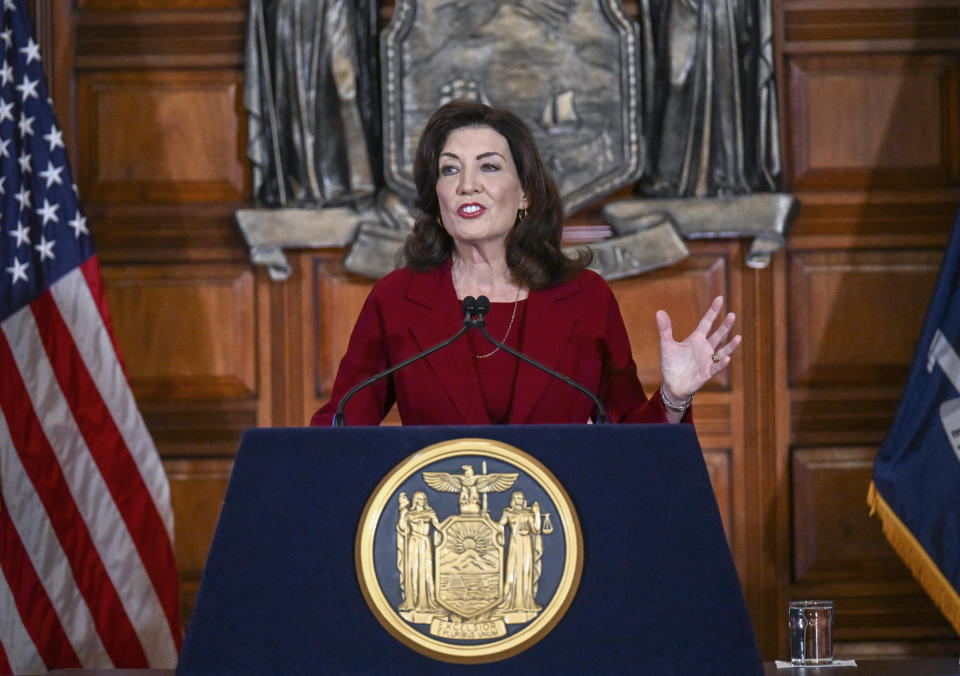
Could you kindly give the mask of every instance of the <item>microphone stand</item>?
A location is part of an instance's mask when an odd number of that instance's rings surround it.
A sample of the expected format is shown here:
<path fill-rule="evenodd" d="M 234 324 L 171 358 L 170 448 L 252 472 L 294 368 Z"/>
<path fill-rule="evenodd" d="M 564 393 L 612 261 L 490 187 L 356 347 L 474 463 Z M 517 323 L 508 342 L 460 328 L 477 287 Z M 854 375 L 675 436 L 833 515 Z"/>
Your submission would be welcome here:
<path fill-rule="evenodd" d="M 464 316 L 462 328 L 455 334 L 449 338 L 415 355 L 366 379 L 349 390 L 341 399 L 332 421 L 332 427 L 341 427 L 345 426 L 344 408 L 349 399 L 361 389 L 426 356 L 440 349 L 453 342 L 474 326 L 472 316 L 477 313 L 477 300 L 470 295 L 462 300 L 462 309 Z M 489 309 L 489 301 L 487 301 L 487 309 Z"/>
<path fill-rule="evenodd" d="M 596 422 L 599 424 L 610 423 L 604 406 L 596 395 L 579 383 L 497 340 L 489 335 L 485 327 L 485 316 L 490 308 L 490 300 L 485 296 L 479 296 L 476 301 L 473 317 L 469 311 L 463 325 L 479 329 L 482 335 L 490 342 L 501 349 L 523 361 L 528 363 L 548 373 L 580 391 L 589 397 L 595 405 L 598 413 Z M 463 301 L 466 307 L 466 300 L 473 298 L 469 297 Z"/>

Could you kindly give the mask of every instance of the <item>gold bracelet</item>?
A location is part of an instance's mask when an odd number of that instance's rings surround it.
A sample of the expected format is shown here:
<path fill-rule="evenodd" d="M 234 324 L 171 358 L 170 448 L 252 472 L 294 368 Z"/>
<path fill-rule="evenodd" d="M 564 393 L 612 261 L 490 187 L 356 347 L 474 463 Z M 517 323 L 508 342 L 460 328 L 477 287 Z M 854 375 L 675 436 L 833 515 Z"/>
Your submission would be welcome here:
<path fill-rule="evenodd" d="M 693 399 L 693 394 L 690 395 L 685 401 L 678 405 L 669 400 L 664 393 L 661 384 L 660 393 L 660 398 L 665 408 L 673 412 L 680 413 L 685 413 L 691 404 Z"/>

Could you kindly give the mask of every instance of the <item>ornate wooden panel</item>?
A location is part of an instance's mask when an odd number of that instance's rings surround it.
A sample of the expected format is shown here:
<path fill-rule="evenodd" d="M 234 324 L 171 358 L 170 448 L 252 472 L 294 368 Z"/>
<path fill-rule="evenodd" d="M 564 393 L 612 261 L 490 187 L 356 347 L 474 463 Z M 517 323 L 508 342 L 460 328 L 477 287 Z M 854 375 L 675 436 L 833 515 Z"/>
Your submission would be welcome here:
<path fill-rule="evenodd" d="M 244 145 L 239 112 L 242 86 L 239 73 L 196 71 L 137 72 L 122 71 L 81 74 L 77 77 L 78 105 L 82 113 L 79 117 L 80 190 L 87 200 L 117 203 L 139 203 L 240 201 L 245 195 Z"/>
<path fill-rule="evenodd" d="M 949 228 L 957 212 L 960 158 L 960 16 L 953 0 L 788 0 L 775 4 L 788 186 L 801 200 L 802 208 L 788 244 L 781 297 L 784 361 L 776 367 L 788 400 L 787 431 L 778 441 L 778 472 L 789 491 L 777 490 L 779 545 L 788 549 L 789 556 L 778 555 L 780 614 L 789 598 L 827 597 L 836 599 L 838 654 L 859 656 L 956 651 L 957 638 L 889 548 L 863 503 L 876 449 L 886 435 L 900 399 Z M 785 628 L 781 625 L 777 644 L 786 652 Z"/>
<path fill-rule="evenodd" d="M 881 579 L 906 579 L 909 575 L 897 556 L 881 537 L 879 521 L 870 518 L 864 506 L 867 487 L 871 480 L 875 448 L 797 448 L 793 449 L 792 474 L 794 529 L 794 553 L 793 574 L 795 583 L 806 584 L 821 582 L 856 582 Z"/>
<path fill-rule="evenodd" d="M 198 587 L 217 522 L 233 464 L 230 459 L 202 460 L 168 460 L 163 463 L 170 485 L 175 524 L 175 552 L 181 583 L 181 615 L 186 625 L 191 616 Z"/>
<path fill-rule="evenodd" d="M 935 55 L 891 56 L 887 55 L 798 56 L 791 59 L 786 76 L 791 100 L 790 138 L 794 188 L 799 190 L 880 189 L 903 190 L 955 186 L 960 175 L 960 104 L 957 97 L 960 80 L 960 58 Z M 918 116 L 918 108 L 929 112 Z"/>
<path fill-rule="evenodd" d="M 915 341 L 927 304 L 916 300 L 929 298 L 939 267 L 940 253 L 936 251 L 846 251 L 794 252 L 790 257 L 789 319 L 792 329 L 790 347 L 790 381 L 794 387 L 869 386 L 883 387 L 903 384 L 912 359 Z"/>
<path fill-rule="evenodd" d="M 128 376 L 136 396 L 149 399 L 232 399 L 253 397 L 256 391 L 253 274 L 248 268 L 232 266 L 213 266 L 170 265 L 165 267 L 143 267 L 105 268 L 104 276 L 115 332 L 125 354 Z"/>

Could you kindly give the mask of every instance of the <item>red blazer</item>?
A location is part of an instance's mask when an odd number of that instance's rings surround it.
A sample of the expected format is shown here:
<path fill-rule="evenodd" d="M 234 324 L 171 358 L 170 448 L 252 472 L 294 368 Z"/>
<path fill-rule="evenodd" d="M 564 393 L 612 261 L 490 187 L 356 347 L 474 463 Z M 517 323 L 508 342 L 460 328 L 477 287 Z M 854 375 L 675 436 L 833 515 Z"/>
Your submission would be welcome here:
<path fill-rule="evenodd" d="M 525 354 L 573 379 L 599 395 L 612 422 L 666 422 L 664 409 L 659 396 L 648 400 L 639 381 L 626 332 L 616 300 L 606 282 L 594 272 L 585 270 L 573 281 L 529 294 L 522 343 Z M 313 414 L 311 425 L 330 425 L 337 406 L 346 391 L 366 378 L 452 336 L 462 325 L 462 311 L 454 289 L 448 262 L 435 269 L 419 273 L 405 267 L 391 273 L 376 283 L 359 314 L 345 355 L 340 364 L 329 403 Z M 346 425 L 379 425 L 396 400 L 403 424 L 416 425 L 490 424 L 472 357 L 463 338 L 359 391 L 345 406 Z M 561 423 L 585 423 L 593 414 L 593 402 L 578 390 L 526 363 L 519 364 L 508 420 L 508 424 Z"/>

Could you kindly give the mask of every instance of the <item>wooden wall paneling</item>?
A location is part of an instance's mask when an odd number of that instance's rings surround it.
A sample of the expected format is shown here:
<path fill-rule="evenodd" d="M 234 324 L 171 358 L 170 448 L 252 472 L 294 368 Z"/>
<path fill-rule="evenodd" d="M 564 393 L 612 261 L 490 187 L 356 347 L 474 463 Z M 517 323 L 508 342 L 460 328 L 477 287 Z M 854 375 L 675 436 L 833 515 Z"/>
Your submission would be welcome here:
<path fill-rule="evenodd" d="M 274 412 L 275 388 L 284 386 L 282 377 L 275 382 L 274 374 L 278 357 L 276 353 L 281 350 L 282 340 L 278 345 L 277 338 L 281 333 L 273 326 L 274 309 L 271 303 L 271 295 L 276 284 L 271 281 L 267 270 L 262 267 L 255 270 L 257 353 L 257 366 L 259 393 L 256 410 L 256 427 L 268 427 L 274 425 Z M 280 369 L 282 374 L 285 369 Z"/>
<path fill-rule="evenodd" d="M 790 380 L 793 387 L 878 386 L 903 385 L 911 363 L 916 339 L 927 306 L 917 299 L 929 299 L 940 266 L 941 253 L 936 251 L 846 251 L 794 252 L 790 258 L 789 322 L 793 330 L 790 339 Z"/>
<path fill-rule="evenodd" d="M 253 272 L 246 266 L 231 265 L 205 266 L 175 264 L 168 266 L 103 266 L 102 272 L 113 325 L 123 355 L 129 380 L 147 425 L 163 457 L 185 457 L 233 455 L 242 430 L 256 425 L 257 391 L 255 364 L 256 345 Z"/>
<path fill-rule="evenodd" d="M 217 10 L 222 10 L 241 7 L 245 8 L 245 4 L 236 0 L 76 0 L 78 9 L 87 12 L 144 13 L 151 13 L 174 12 L 187 16 L 206 11 L 213 13 Z"/>
<path fill-rule="evenodd" d="M 342 263 L 342 256 L 337 252 L 330 255 L 312 255 L 309 260 L 312 285 L 310 297 L 312 322 L 310 342 L 313 348 L 312 373 L 313 377 L 309 384 L 309 399 L 311 407 L 307 420 L 315 410 L 328 401 L 340 361 L 345 353 L 354 324 L 362 306 L 373 285 L 373 281 L 346 271 Z"/>
<path fill-rule="evenodd" d="M 258 305 L 258 334 L 260 342 L 260 372 L 266 395 L 260 398 L 258 421 L 261 426 L 303 426 L 302 413 L 304 408 L 302 380 L 305 376 L 304 365 L 304 348 L 301 331 L 303 323 L 308 320 L 302 313 L 302 266 L 291 265 L 292 276 L 282 283 L 271 281 L 265 268 L 257 269 Z"/>
<path fill-rule="evenodd" d="M 709 249 L 703 245 L 685 261 L 662 270 L 613 282 L 611 286 L 620 306 L 641 380 L 649 391 L 653 392 L 660 383 L 659 337 L 655 316 L 656 310 L 663 309 L 670 313 L 675 338 L 682 339 L 695 328 L 705 310 L 717 295 L 727 295 L 724 312 L 731 306 L 727 292 L 728 278 L 728 254 L 725 250 Z M 707 387 L 725 390 L 729 388 L 729 374 L 725 373 Z"/>
<path fill-rule="evenodd" d="M 54 9 L 53 25 L 58 46 L 53 94 L 84 206 L 103 261 L 122 263 L 178 260 L 246 262 L 250 259 L 234 222 L 234 211 L 247 200 L 249 190 L 245 154 L 246 135 L 241 97 L 245 8 L 235 2 L 233 10 L 187 10 L 185 2 L 175 11 L 150 11 L 102 2 L 112 10 L 72 9 L 69 0 L 50 0 Z"/>
<path fill-rule="evenodd" d="M 181 619 L 186 627 L 194 607 L 196 596 L 209 549 L 219 516 L 233 464 L 232 459 L 166 459 L 163 464 L 169 481 L 175 526 L 175 552 L 180 580 Z"/>
<path fill-rule="evenodd" d="M 248 252 L 235 221 L 236 204 L 230 203 L 174 204 L 153 205 L 94 202 L 83 205 L 89 225 L 97 243 L 100 261 L 109 264 L 123 264 L 133 261 L 140 265 L 153 264 L 163 265 L 172 261 L 195 263 L 226 263 L 250 267 Z"/>
<path fill-rule="evenodd" d="M 114 328 L 126 357 L 127 370 L 137 401 L 166 466 L 175 515 L 183 618 L 188 619 L 242 430 L 270 421 L 263 413 L 261 378 L 259 360 L 263 284 L 253 270 L 233 220 L 233 212 L 249 198 L 249 174 L 245 158 L 246 134 L 241 100 L 245 3 L 199 0 L 115 2 L 103 1 L 39 0 L 49 14 L 54 58 L 48 66 L 51 90 L 90 228 L 97 243 Z"/>
<path fill-rule="evenodd" d="M 221 265 L 173 265 L 165 267 L 145 266 L 107 267 L 103 273 L 115 331 L 126 357 L 127 372 L 136 397 L 147 399 L 244 399 L 256 396 L 255 368 L 254 279 L 249 267 Z"/>
<path fill-rule="evenodd" d="M 256 386 L 254 371 L 253 275 L 248 266 L 225 265 L 213 266 L 170 265 L 162 266 L 104 266 L 102 272 L 115 333 L 123 353 L 126 370 L 141 411 L 164 462 L 170 484 L 175 519 L 177 564 L 181 583 L 181 616 L 186 624 L 192 611 L 197 589 L 241 432 L 256 425 Z"/>
<path fill-rule="evenodd" d="M 880 521 L 871 518 L 864 507 L 867 488 L 871 480 L 876 449 L 861 447 L 837 447 L 805 448 L 793 448 L 792 457 L 793 542 L 793 578 L 796 585 L 814 586 L 819 582 L 844 582 L 854 586 L 858 583 L 890 579 L 899 580 L 910 578 L 908 572 L 898 557 L 882 538 Z"/>
<path fill-rule="evenodd" d="M 949 145 L 957 137 L 960 118 L 955 85 L 960 74 L 960 57 L 941 55 L 844 55 L 793 56 L 785 74 L 790 92 L 792 179 L 795 190 L 880 189 L 900 190 L 921 189 L 926 190 L 956 185 L 958 178 L 955 168 L 960 147 Z M 918 110 L 929 111 L 917 116 Z"/>
<path fill-rule="evenodd" d="M 729 545 L 732 549 L 738 534 L 734 531 L 733 516 L 733 500 L 732 453 L 730 448 L 703 448 L 704 459 Z"/>
<path fill-rule="evenodd" d="M 960 173 L 958 169 L 960 15 L 953 0 L 790 0 L 775 4 L 787 184 L 803 205 L 790 237 L 778 300 L 782 309 L 783 362 L 778 368 L 787 409 L 778 449 L 779 486 L 785 490 L 777 499 L 779 539 L 792 535 L 788 561 L 779 556 L 780 606 L 792 597 L 823 596 L 837 601 L 837 654 L 859 656 L 956 651 L 955 635 L 889 549 L 876 523 L 867 516 L 862 494 L 870 478 L 875 450 L 884 438 L 897 407 L 948 232 L 956 213 Z M 781 655 L 786 648 L 785 632 L 781 629 Z"/>
<path fill-rule="evenodd" d="M 960 642 L 951 627 L 945 622 L 941 613 L 928 597 L 913 584 L 909 585 L 911 593 L 897 594 L 889 583 L 881 587 L 866 590 L 858 596 L 842 597 L 842 588 L 836 596 L 840 601 L 836 607 L 837 614 L 843 613 L 843 624 L 835 635 L 837 654 L 862 657 L 915 655 L 954 656 L 960 651 Z"/>
<path fill-rule="evenodd" d="M 789 332 L 787 302 L 787 252 L 781 251 L 774 255 L 770 269 L 750 271 L 747 298 L 761 320 L 749 329 L 757 347 L 754 358 L 745 360 L 747 406 L 745 440 L 748 450 L 748 477 L 757 488 L 749 509 L 750 522 L 761 536 L 751 540 L 756 583 L 763 595 L 752 605 L 762 653 L 768 660 L 789 654 L 785 617 L 792 595 L 790 587 L 791 521 L 789 456 L 791 416 L 787 373 L 787 345 Z"/>
<path fill-rule="evenodd" d="M 77 64 L 80 69 L 99 70 L 145 68 L 159 69 L 172 68 L 194 69 L 213 68 L 237 71 L 243 68 L 247 2 L 240 0 L 190 0 L 177 9 L 173 3 L 143 1 L 125 2 L 94 0 L 81 3 L 76 40 Z"/>
<path fill-rule="evenodd" d="M 775 310 L 774 280 L 783 266 L 783 254 L 775 254 L 769 268 L 758 270 L 745 268 L 743 261 L 750 242 L 739 243 L 738 254 L 730 259 L 730 309 L 738 315 L 736 331 L 742 334 L 743 341 L 731 367 L 731 444 L 734 452 L 732 469 L 734 516 L 739 535 L 733 545 L 745 597 L 761 652 L 768 659 L 781 656 L 779 637 L 786 606 L 779 601 L 779 558 L 790 543 L 778 531 L 775 508 L 780 491 L 777 486 L 777 458 L 778 438 L 784 418 L 777 387 L 776 366 L 781 363 L 779 354 L 782 344 L 776 333 Z M 698 417 L 697 427 L 702 443 L 705 435 Z M 697 398 L 715 396 L 709 392 L 702 392 Z"/>
<path fill-rule="evenodd" d="M 234 456 L 242 434 L 245 430 L 259 426 L 258 411 L 258 400 L 154 400 L 138 398 L 138 406 L 162 458 L 209 458 Z"/>
<path fill-rule="evenodd" d="M 883 537 L 879 520 L 870 517 L 865 507 L 865 494 L 871 478 L 876 448 L 860 447 L 831 447 L 807 448 L 797 447 L 792 451 L 792 490 L 794 545 L 793 558 L 793 594 L 799 598 L 826 597 L 834 599 L 836 608 L 834 637 L 839 655 L 845 654 L 844 642 L 862 643 L 865 639 L 880 640 L 903 639 L 941 641 L 940 650 L 947 648 L 951 633 L 931 601 L 913 581 L 908 570 Z M 861 652 L 866 646 L 856 645 L 853 649 Z"/>
<path fill-rule="evenodd" d="M 932 42 L 956 40 L 960 35 L 960 21 L 954 0 L 898 0 L 894 2 L 877 1 L 861 2 L 824 2 L 796 1 L 783 3 L 784 40 L 788 42 L 807 43 L 858 43 L 882 41 L 909 44 L 914 41 Z"/>
<path fill-rule="evenodd" d="M 79 187 L 86 200 L 124 204 L 238 202 L 248 195 L 239 110 L 242 93 L 242 74 L 229 71 L 171 71 L 129 71 L 82 73 L 77 76 L 81 178 Z"/>
<path fill-rule="evenodd" d="M 949 231 L 944 225 L 954 222 L 957 204 L 957 192 L 954 188 L 921 192 L 808 192 L 798 193 L 802 207 L 790 235 L 790 251 L 857 248 L 880 249 L 917 248 L 944 249 Z"/>
<path fill-rule="evenodd" d="M 795 443 L 878 443 L 888 428 L 899 401 L 914 354 L 915 345 L 943 254 L 937 250 L 843 250 L 791 252 L 789 271 L 789 379 L 793 390 L 791 422 Z"/>

